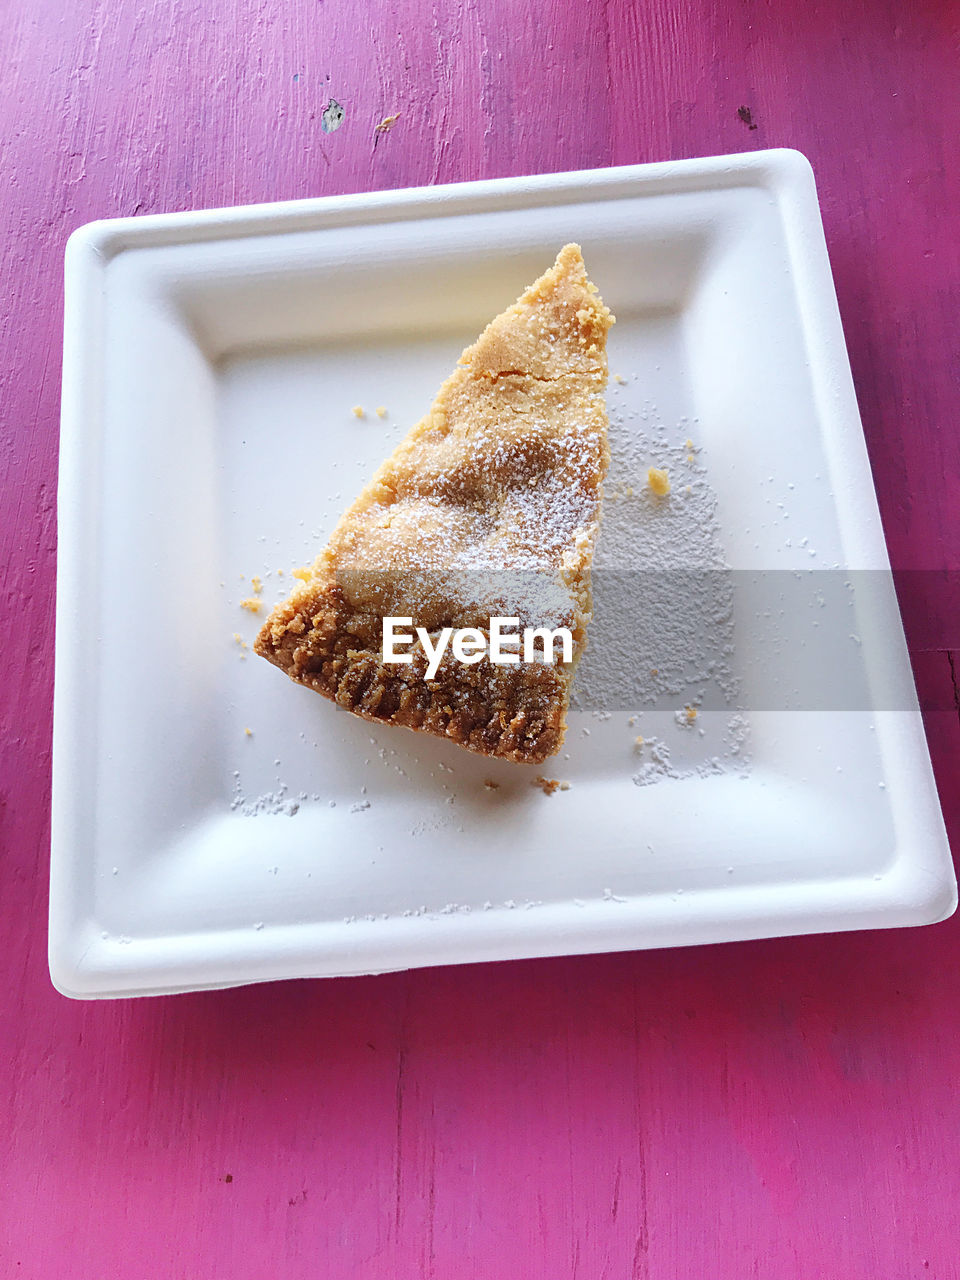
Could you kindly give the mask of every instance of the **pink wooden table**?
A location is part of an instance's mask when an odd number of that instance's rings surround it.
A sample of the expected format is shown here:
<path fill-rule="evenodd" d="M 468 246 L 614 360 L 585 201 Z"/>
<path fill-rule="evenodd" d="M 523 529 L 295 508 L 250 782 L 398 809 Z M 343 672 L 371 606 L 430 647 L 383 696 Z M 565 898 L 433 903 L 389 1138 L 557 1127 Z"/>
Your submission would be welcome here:
<path fill-rule="evenodd" d="M 83 1006 L 58 997 L 47 982 L 45 948 L 62 248 L 69 230 L 93 218 L 791 145 L 812 159 L 892 561 L 901 570 L 960 569 L 960 398 L 957 379 L 958 173 L 957 5 L 944 1 L 611 0 L 607 3 L 356 0 L 89 0 L 1 2 L 0 189 L 3 285 L 0 451 L 3 677 L 0 683 L 0 809 L 4 927 L 0 969 L 0 1276 L 64 1280 L 483 1278 L 874 1280 L 960 1276 L 960 920 L 921 930 L 798 939 L 695 950 L 517 963 Z M 957 604 L 927 575 L 909 577 L 907 622 L 948 829 L 960 848 L 960 630 Z M 346 113 L 337 132 L 320 127 L 331 97 Z M 374 125 L 399 111 L 393 131 L 375 134 Z"/>

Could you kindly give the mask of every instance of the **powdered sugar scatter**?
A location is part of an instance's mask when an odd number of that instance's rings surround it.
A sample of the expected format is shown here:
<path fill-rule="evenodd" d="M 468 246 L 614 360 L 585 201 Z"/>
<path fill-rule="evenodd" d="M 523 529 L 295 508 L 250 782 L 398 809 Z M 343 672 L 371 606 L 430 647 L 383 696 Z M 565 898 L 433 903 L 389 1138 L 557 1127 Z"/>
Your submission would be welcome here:
<path fill-rule="evenodd" d="M 698 424 L 684 420 L 668 426 L 650 403 L 631 409 L 610 404 L 610 465 L 605 486 L 603 518 L 593 566 L 594 613 L 574 690 L 573 708 L 605 715 L 612 711 L 643 712 L 644 741 L 640 767 L 633 779 L 638 784 L 745 768 L 747 727 L 739 702 L 739 684 L 734 669 L 733 580 L 724 555 L 715 493 L 708 481 L 705 454 L 696 439 Z M 671 490 L 666 496 L 655 495 L 646 478 L 651 467 L 667 470 Z"/>
<path fill-rule="evenodd" d="M 243 795 L 238 777 L 235 776 L 234 796 L 231 802 L 230 809 L 247 817 L 256 817 L 262 815 L 278 815 L 283 814 L 292 817 L 298 813 L 303 797 L 293 798 L 289 795 L 287 785 L 282 783 L 273 791 L 262 794 L 251 800 Z"/>

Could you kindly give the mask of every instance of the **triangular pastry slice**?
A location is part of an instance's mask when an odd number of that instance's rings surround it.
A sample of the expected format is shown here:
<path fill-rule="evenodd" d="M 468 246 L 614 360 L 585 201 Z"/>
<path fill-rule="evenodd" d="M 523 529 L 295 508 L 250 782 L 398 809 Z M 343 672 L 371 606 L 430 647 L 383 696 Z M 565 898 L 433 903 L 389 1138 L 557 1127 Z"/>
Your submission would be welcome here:
<path fill-rule="evenodd" d="M 570 689 L 591 613 L 590 566 L 599 523 L 602 483 L 608 461 L 605 340 L 613 318 L 587 277 L 579 247 L 570 243 L 560 252 L 554 265 L 488 326 L 441 387 L 427 415 L 413 428 L 340 520 L 328 545 L 285 601 L 273 610 L 256 639 L 255 650 L 297 681 L 369 720 L 429 732 L 490 756 L 536 764 L 557 751 L 563 739 Z M 547 664 L 539 652 L 533 660 L 497 666 L 486 657 L 468 666 L 447 649 L 431 680 L 426 653 L 417 639 L 407 648 L 414 660 L 406 666 L 383 662 L 383 617 L 409 617 L 434 638 L 443 627 L 489 629 L 491 617 L 518 618 L 519 628 L 567 626 L 573 636 L 572 661 Z"/>

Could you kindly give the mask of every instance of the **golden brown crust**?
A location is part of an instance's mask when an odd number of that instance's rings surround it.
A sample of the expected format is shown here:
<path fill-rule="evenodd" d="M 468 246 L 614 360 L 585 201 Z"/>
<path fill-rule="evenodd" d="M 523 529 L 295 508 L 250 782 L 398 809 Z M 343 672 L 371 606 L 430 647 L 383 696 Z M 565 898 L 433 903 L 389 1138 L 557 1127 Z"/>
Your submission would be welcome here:
<path fill-rule="evenodd" d="M 569 243 L 561 250 L 554 265 L 519 297 L 518 301 L 490 322 L 475 344 L 465 350 L 459 363 L 476 376 L 496 376 L 514 370 L 532 378 L 548 379 L 573 375 L 605 383 L 607 374 L 605 347 L 607 331 L 614 320 L 587 276 L 579 245 Z"/>
<path fill-rule="evenodd" d="M 282 605 L 272 614 L 257 640 L 255 649 L 297 681 L 367 719 L 432 733 L 484 754 L 521 762 L 539 762 L 555 752 L 563 739 L 566 679 L 563 667 L 537 663 L 498 667 L 485 660 L 467 667 L 445 654 L 432 681 L 426 679 L 426 657 L 419 643 L 411 647 L 411 665 L 385 665 L 381 660 L 382 614 L 353 612 L 337 584 L 329 583 L 304 593 L 296 606 Z"/>
<path fill-rule="evenodd" d="M 608 460 L 604 390 L 606 379 L 605 336 L 613 319 L 587 278 L 578 246 L 567 245 L 554 266 L 487 327 L 440 389 L 430 410 L 383 465 L 340 520 L 330 542 L 289 598 L 272 612 L 257 638 L 254 649 L 295 679 L 363 717 L 437 734 L 479 752 L 518 761 L 539 762 L 560 749 L 571 682 L 582 650 L 591 609 L 589 570 L 598 525 L 602 482 Z M 426 659 L 418 642 L 411 666 L 382 663 L 382 620 L 385 615 L 408 616 L 434 634 L 443 626 L 488 628 L 490 616 L 520 617 L 520 626 L 570 626 L 575 642 L 570 664 L 464 665 L 445 655 L 433 680 L 426 679 Z"/>

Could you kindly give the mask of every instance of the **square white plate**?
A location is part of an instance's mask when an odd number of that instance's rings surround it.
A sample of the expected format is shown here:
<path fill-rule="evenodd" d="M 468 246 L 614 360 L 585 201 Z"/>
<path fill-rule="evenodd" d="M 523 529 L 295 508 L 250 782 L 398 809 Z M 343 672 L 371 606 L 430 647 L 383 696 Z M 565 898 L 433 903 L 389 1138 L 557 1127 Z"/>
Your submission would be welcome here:
<path fill-rule="evenodd" d="M 436 964 L 694 943 L 936 921 L 955 909 L 956 887 L 892 587 L 810 170 L 798 152 L 777 152 L 89 224 L 67 246 L 57 618 L 50 952 L 52 980 L 62 993 L 83 998 L 169 992 L 289 977 L 362 973 Z M 360 484 L 428 405 L 464 345 L 571 241 L 581 242 L 591 275 L 619 318 L 610 340 L 612 429 L 641 462 L 676 457 L 688 432 L 697 450 L 691 489 L 675 481 L 671 510 L 682 517 L 684 494 L 713 496 L 723 560 L 737 572 L 726 659 L 744 715 L 704 693 L 695 732 L 673 722 L 679 682 L 647 702 L 583 703 L 551 773 L 572 785 L 547 797 L 523 767 L 489 763 L 442 741 L 366 724 L 294 684 L 244 649 L 259 621 L 238 606 L 259 573 L 267 605 L 283 595 L 292 565 L 309 562 Z M 792 672 L 819 624 L 762 605 L 810 570 L 860 573 L 845 605 L 841 687 L 866 690 L 851 701 L 799 692 Z M 636 664 L 599 591 L 592 652 L 606 678 Z M 633 744 L 639 726 L 652 725 L 683 767 L 663 768 Z M 749 749 L 732 744 L 735 724 L 745 722 Z M 610 472 L 611 496 L 631 478 Z M 835 668 L 835 647 L 813 664 Z"/>

